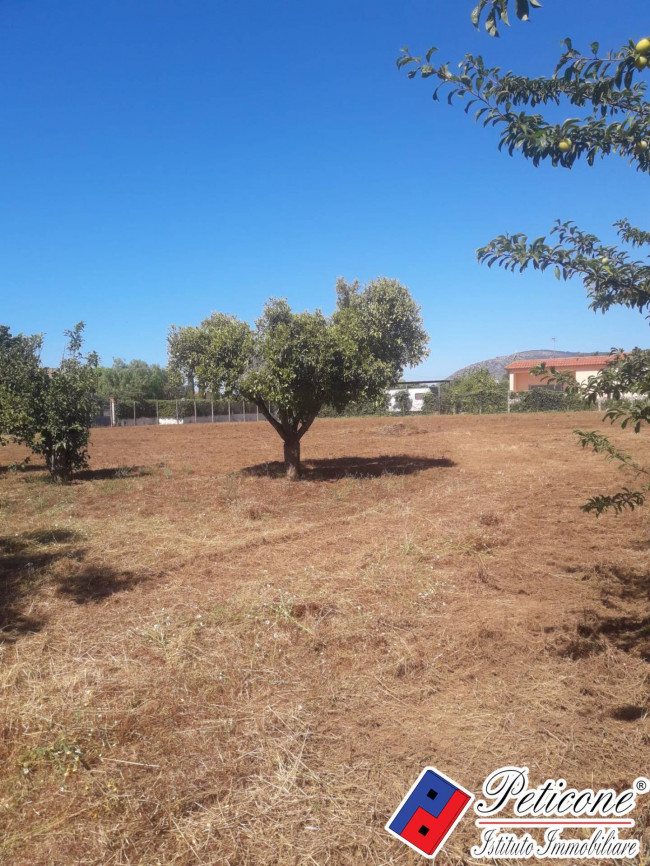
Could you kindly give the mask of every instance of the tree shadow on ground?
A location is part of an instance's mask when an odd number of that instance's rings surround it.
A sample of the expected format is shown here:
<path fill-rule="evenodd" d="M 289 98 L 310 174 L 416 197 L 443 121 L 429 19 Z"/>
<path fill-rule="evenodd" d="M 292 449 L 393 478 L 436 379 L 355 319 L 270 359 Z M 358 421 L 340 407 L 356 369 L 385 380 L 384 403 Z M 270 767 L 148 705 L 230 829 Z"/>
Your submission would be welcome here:
<path fill-rule="evenodd" d="M 601 582 L 601 601 L 610 613 L 606 616 L 592 611 L 577 628 L 579 636 L 595 642 L 605 642 L 624 652 L 638 656 L 646 662 L 650 662 L 650 616 L 645 615 L 650 597 L 650 569 L 646 568 L 638 569 L 618 564 L 596 566 L 594 572 Z M 612 615 L 612 609 L 617 609 L 620 614 Z"/>
<path fill-rule="evenodd" d="M 582 637 L 591 639 L 603 637 L 612 645 L 624 652 L 637 655 L 645 661 L 650 663 L 650 617 L 619 616 L 621 617 L 603 617 L 594 622 L 578 625 L 578 634 Z"/>
<path fill-rule="evenodd" d="M 13 464 L 0 466 L 0 476 L 5 475 L 10 473 L 15 474 L 20 474 L 46 471 L 46 466 L 43 464 L 34 464 L 29 463 L 25 464 Z"/>
<path fill-rule="evenodd" d="M 140 466 L 120 466 L 120 467 L 97 469 L 86 469 L 74 473 L 72 481 L 112 480 L 113 479 L 125 479 L 139 477 L 151 474 L 151 468 Z"/>
<path fill-rule="evenodd" d="M 54 529 L 0 538 L 0 631 L 4 640 L 14 640 L 22 634 L 39 631 L 44 621 L 31 615 L 31 603 L 46 570 L 65 553 L 63 549 L 50 550 L 44 546 L 59 541 L 66 543 L 74 539 L 75 533 L 65 530 Z"/>
<path fill-rule="evenodd" d="M 333 458 L 303 461 L 301 481 L 325 481 L 341 479 L 345 477 L 366 478 L 373 478 L 385 475 L 409 475 L 433 468 L 451 468 L 458 464 L 447 458 L 432 458 L 403 455 L 394 456 Z M 285 477 L 285 464 L 279 461 L 271 461 L 244 468 L 239 474 L 247 476 L 279 478 Z"/>
<path fill-rule="evenodd" d="M 112 569 L 87 565 L 84 561 L 87 552 L 78 542 L 84 537 L 70 530 L 54 528 L 0 537 L 0 641 L 15 641 L 23 635 L 39 631 L 46 621 L 32 612 L 40 592 L 45 586 L 55 584 L 59 593 L 79 604 L 102 600 L 118 592 L 124 591 L 148 578 L 128 572 L 118 572 Z M 54 577 L 51 567 L 61 559 L 68 559 L 70 573 L 63 577 Z"/>
<path fill-rule="evenodd" d="M 99 602 L 117 593 L 129 590 L 135 586 L 148 580 L 149 576 L 137 575 L 130 571 L 119 572 L 101 567 L 91 566 L 83 568 L 79 573 L 67 577 L 59 581 L 58 592 L 63 595 L 67 596 L 77 604 L 85 604 L 91 602 Z"/>

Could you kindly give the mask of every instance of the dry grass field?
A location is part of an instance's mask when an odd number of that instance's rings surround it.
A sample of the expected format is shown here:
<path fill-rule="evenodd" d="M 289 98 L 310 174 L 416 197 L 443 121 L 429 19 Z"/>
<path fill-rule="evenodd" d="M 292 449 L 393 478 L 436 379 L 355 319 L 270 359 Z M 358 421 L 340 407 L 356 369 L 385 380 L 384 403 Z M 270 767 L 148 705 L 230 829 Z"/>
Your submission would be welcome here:
<path fill-rule="evenodd" d="M 623 479 L 602 458 L 579 449 L 570 430 L 600 426 L 597 414 L 386 419 L 320 420 L 303 440 L 306 479 L 292 484 L 277 474 L 281 442 L 266 423 L 93 431 L 90 471 L 66 489 L 50 484 L 40 466 L 17 472 L 7 466 L 25 455 L 15 446 L 0 451 L 1 686 L 0 863 L 31 866 L 213 864 L 263 866 L 294 864 L 419 864 L 421 857 L 387 835 L 382 827 L 422 767 L 430 763 L 477 793 L 487 773 L 505 764 L 529 765 L 533 784 L 562 775 L 570 785 L 623 788 L 649 769 L 650 511 L 596 519 L 578 510 L 588 495 L 615 490 Z M 441 865 L 466 862 L 479 834 L 467 816 L 436 859 Z M 650 796 L 634 814 L 646 864 L 650 850 Z M 614 429 L 614 439 L 650 462 L 648 440 Z"/>

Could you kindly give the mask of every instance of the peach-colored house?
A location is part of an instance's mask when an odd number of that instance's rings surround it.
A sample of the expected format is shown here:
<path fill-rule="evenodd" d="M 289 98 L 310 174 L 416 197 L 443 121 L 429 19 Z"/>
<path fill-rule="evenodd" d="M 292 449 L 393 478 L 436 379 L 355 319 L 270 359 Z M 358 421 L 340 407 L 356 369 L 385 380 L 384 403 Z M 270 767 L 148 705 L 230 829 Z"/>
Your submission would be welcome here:
<path fill-rule="evenodd" d="M 544 377 L 535 376 L 530 374 L 530 369 L 545 361 L 546 368 L 555 367 L 558 371 L 575 373 L 576 381 L 580 383 L 585 382 L 591 377 L 595 376 L 612 360 L 607 355 L 570 357 L 518 360 L 504 367 L 509 374 L 510 392 L 522 392 L 537 388 L 553 388 L 561 390 L 563 386 L 550 386 L 544 381 Z"/>

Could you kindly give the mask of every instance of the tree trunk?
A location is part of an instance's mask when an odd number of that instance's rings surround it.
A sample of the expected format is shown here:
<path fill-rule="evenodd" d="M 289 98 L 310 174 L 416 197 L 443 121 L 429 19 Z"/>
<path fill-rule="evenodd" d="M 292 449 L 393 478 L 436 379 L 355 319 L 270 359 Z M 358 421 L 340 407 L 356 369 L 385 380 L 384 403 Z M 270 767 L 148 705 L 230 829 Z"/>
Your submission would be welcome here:
<path fill-rule="evenodd" d="M 54 450 L 48 456 L 48 465 L 52 478 L 59 483 L 67 483 L 71 481 L 72 473 L 69 456 L 65 450 Z"/>
<path fill-rule="evenodd" d="M 298 435 L 294 434 L 284 439 L 284 457 L 286 477 L 291 480 L 298 480 L 301 475 L 300 450 L 300 439 Z"/>

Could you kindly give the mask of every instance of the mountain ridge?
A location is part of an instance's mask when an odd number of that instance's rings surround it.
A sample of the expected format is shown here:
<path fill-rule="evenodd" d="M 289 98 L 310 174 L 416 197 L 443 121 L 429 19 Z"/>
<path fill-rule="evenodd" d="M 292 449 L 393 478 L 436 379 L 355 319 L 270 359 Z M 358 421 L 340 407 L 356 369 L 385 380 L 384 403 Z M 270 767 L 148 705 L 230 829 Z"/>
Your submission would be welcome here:
<path fill-rule="evenodd" d="M 450 374 L 447 378 L 454 379 L 483 368 L 487 368 L 491 375 L 498 379 L 502 378 L 506 373 L 505 367 L 516 360 L 548 360 L 552 358 L 580 357 L 594 355 L 605 355 L 609 352 L 571 352 L 545 349 L 547 350 L 528 350 L 496 357 L 468 365 Z"/>

